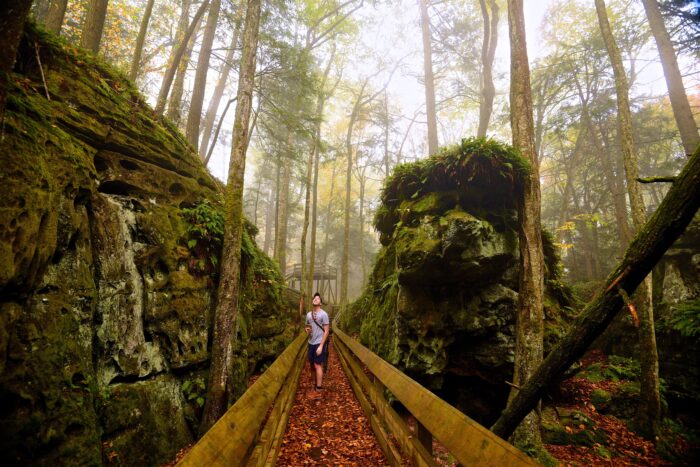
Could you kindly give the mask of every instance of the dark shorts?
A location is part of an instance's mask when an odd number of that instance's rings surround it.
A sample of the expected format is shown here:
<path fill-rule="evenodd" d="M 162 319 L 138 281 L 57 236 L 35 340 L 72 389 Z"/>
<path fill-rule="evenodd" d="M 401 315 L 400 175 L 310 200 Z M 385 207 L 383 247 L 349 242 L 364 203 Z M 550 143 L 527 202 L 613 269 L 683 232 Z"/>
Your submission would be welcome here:
<path fill-rule="evenodd" d="M 316 351 L 320 344 L 307 344 L 307 355 L 309 363 L 313 367 L 314 364 L 323 365 L 326 355 L 325 348 L 321 355 L 316 355 Z"/>

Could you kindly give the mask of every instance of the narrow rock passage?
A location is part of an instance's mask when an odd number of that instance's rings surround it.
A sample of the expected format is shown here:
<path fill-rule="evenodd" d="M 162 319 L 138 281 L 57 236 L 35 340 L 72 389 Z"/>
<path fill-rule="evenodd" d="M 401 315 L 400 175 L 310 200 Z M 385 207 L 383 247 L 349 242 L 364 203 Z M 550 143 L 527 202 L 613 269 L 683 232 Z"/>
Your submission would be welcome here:
<path fill-rule="evenodd" d="M 328 368 L 328 373 L 324 379 L 324 389 L 322 397 L 315 399 L 309 397 L 312 386 L 308 360 L 303 368 L 286 432 L 277 462 L 278 466 L 320 465 L 347 466 L 380 466 L 389 465 L 374 436 L 369 423 L 362 410 L 342 369 L 333 345 L 331 345 Z"/>

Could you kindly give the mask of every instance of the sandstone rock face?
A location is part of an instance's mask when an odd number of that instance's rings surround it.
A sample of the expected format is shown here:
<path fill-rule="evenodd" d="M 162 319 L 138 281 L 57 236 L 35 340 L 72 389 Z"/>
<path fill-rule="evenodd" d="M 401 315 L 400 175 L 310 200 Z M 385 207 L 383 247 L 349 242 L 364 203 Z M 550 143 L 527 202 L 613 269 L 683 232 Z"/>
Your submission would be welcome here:
<path fill-rule="evenodd" d="M 503 407 L 509 390 L 504 381 L 511 381 L 514 356 L 514 330 L 518 283 L 518 251 L 516 199 L 520 174 L 525 163 L 509 149 L 489 141 L 475 140 L 464 142 L 424 161 L 399 167 L 396 174 L 386 183 L 376 224 L 384 247 L 380 251 L 366 291 L 341 318 L 341 324 L 351 332 L 357 332 L 363 344 L 458 407 L 469 416 L 484 424 L 490 423 Z M 549 311 L 559 308 L 558 301 L 549 296 Z"/>
<path fill-rule="evenodd" d="M 100 63 L 30 26 L 22 44 L 5 117 L 0 169 L 0 346 L 0 462 L 4 464 L 90 464 L 152 465 L 169 461 L 180 448 L 194 440 L 209 357 L 208 343 L 216 278 L 200 265 L 208 261 L 188 246 L 190 222 L 182 211 L 209 199 L 215 209 L 220 189 L 176 130 L 156 117 L 129 82 Z M 245 389 L 249 372 L 278 355 L 292 336 L 281 297 L 282 280 L 275 265 L 254 246 L 249 231 L 246 237 L 243 313 L 240 321 L 234 381 L 237 396 Z M 46 99 L 34 52 L 34 41 L 39 42 L 50 100 Z"/>

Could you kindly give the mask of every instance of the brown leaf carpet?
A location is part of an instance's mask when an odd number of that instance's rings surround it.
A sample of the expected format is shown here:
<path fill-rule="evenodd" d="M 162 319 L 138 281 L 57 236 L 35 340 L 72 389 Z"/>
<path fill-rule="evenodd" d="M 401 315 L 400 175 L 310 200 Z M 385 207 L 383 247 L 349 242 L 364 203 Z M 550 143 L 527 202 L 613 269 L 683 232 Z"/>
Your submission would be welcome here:
<path fill-rule="evenodd" d="M 308 361 L 303 368 L 282 446 L 277 462 L 277 466 L 298 466 L 302 465 L 325 466 L 382 466 L 389 465 L 374 436 L 369 423 L 362 410 L 342 369 L 333 345 L 331 343 L 327 374 L 324 377 L 322 397 L 315 399 L 308 397 L 313 388 Z"/>

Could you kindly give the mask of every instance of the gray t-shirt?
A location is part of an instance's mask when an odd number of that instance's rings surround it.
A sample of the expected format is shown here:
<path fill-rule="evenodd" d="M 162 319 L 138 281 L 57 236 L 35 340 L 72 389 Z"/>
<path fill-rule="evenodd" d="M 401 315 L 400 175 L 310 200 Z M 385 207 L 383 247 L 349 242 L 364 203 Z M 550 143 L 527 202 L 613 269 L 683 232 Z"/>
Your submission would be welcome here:
<path fill-rule="evenodd" d="M 321 343 L 323 336 L 324 332 L 322 327 L 329 324 L 329 319 L 327 314 L 324 310 L 320 310 L 316 312 L 311 311 L 307 313 L 306 318 L 306 325 L 311 327 L 311 332 L 309 335 L 308 343 L 313 345 Z M 314 318 L 317 324 L 314 323 Z"/>

